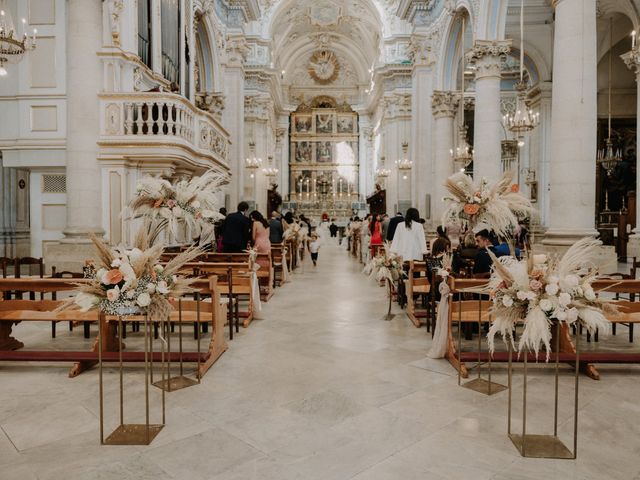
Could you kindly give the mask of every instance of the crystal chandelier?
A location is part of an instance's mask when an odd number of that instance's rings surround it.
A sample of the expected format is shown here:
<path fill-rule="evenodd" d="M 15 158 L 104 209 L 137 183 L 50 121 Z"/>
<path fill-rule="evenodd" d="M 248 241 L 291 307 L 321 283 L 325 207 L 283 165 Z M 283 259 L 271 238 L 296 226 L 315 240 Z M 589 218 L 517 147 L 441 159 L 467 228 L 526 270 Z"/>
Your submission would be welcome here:
<path fill-rule="evenodd" d="M 524 137 L 524 134 L 534 129 L 539 123 L 539 113 L 535 113 L 528 107 L 526 99 L 528 86 L 524 79 L 524 0 L 521 0 L 520 17 L 520 81 L 516 84 L 517 96 L 515 114 L 506 114 L 503 118 L 503 124 L 506 129 L 513 133 L 520 139 Z M 523 146 L 524 142 L 521 139 L 518 146 Z"/>
<path fill-rule="evenodd" d="M 35 48 L 36 44 L 36 36 L 37 30 L 33 29 L 32 37 L 28 37 L 26 20 L 22 18 L 22 38 L 15 27 L 10 13 L 5 4 L 5 0 L 0 0 L 0 77 L 6 76 L 8 72 L 4 67 L 5 63 L 18 63 L 23 57 L 26 52 Z"/>
<path fill-rule="evenodd" d="M 262 158 L 255 158 L 255 142 L 249 142 L 250 150 L 252 152 L 252 156 L 245 159 L 245 167 L 250 170 L 250 178 L 255 178 L 255 171 L 259 168 L 262 163 Z"/>
<path fill-rule="evenodd" d="M 461 171 L 465 171 L 473 161 L 473 150 L 467 142 L 467 136 L 468 128 L 465 123 L 464 112 L 464 96 L 465 88 L 464 77 L 466 65 L 464 38 L 465 33 L 465 17 L 462 17 L 461 42 L 460 41 L 461 49 L 460 55 L 461 61 L 461 90 L 459 104 L 459 112 L 460 124 L 458 130 L 458 138 L 457 145 L 453 148 L 449 150 L 456 169 Z"/>
<path fill-rule="evenodd" d="M 605 147 L 597 151 L 597 163 L 603 166 L 606 171 L 608 176 L 611 177 L 615 171 L 615 169 L 622 160 L 621 149 L 614 150 L 611 135 L 612 112 L 611 111 L 611 90 L 612 68 L 612 59 L 613 55 L 611 50 L 612 46 L 612 17 L 610 21 L 609 69 L 608 76 L 608 136 L 605 142 Z"/>
<path fill-rule="evenodd" d="M 403 157 L 395 161 L 396 167 L 397 165 L 398 170 L 402 172 L 402 177 L 405 181 L 408 177 L 408 172 L 412 169 L 413 162 L 407 158 L 408 141 L 407 143 L 406 141 L 402 143 Z"/>
<path fill-rule="evenodd" d="M 272 178 L 278 175 L 279 171 L 280 170 L 273 166 L 273 158 L 270 154 L 268 157 L 268 162 L 269 166 L 262 169 L 263 174 L 268 177 Z"/>

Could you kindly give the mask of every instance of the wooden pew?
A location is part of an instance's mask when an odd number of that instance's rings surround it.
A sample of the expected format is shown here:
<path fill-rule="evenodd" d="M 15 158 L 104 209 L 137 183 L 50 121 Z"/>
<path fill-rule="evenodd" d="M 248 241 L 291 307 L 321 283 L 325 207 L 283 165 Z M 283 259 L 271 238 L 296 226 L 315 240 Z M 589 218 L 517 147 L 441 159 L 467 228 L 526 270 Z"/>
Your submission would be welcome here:
<path fill-rule="evenodd" d="M 445 356 L 455 368 L 460 370 L 462 376 L 467 378 L 468 374 L 464 361 L 488 360 L 488 352 L 457 352 L 456 343 L 453 337 L 452 328 L 453 323 L 457 321 L 458 311 L 452 296 L 466 289 L 476 289 L 486 284 L 486 280 L 476 279 L 458 279 L 452 281 L 450 300 L 450 313 L 447 352 Z M 622 352 L 610 351 L 589 351 L 580 354 L 579 366 L 580 370 L 592 379 L 598 380 L 600 375 L 594 364 L 623 364 L 640 363 L 640 353 L 626 351 Z M 640 280 L 628 280 L 602 279 L 594 281 L 592 285 L 597 293 L 640 295 Z M 576 351 L 568 325 L 561 325 L 559 331 L 556 327 L 553 333 L 553 339 L 560 334 L 559 343 L 560 361 L 575 365 Z M 619 315 L 613 315 L 608 318 L 612 323 L 632 325 L 640 322 L 640 304 L 636 305 L 630 301 L 618 301 L 622 311 Z M 462 322 L 477 322 L 479 309 L 477 300 L 472 300 L 468 309 L 462 310 Z M 493 353 L 492 362 L 508 362 L 508 353 L 503 351 Z M 488 314 L 490 302 L 485 300 L 481 309 L 483 322 L 490 321 Z M 540 352 L 537 358 L 531 352 L 527 358 L 531 361 L 545 362 L 546 358 L 546 352 Z M 523 361 L 525 355 L 513 355 L 513 361 Z M 552 338 L 551 345 L 556 345 Z"/>
<path fill-rule="evenodd" d="M 0 300 L 0 361 L 26 361 L 75 362 L 68 375 L 74 377 L 98 362 L 98 342 L 97 337 L 89 351 L 34 351 L 20 350 L 25 344 L 11 336 L 13 325 L 21 322 L 36 321 L 52 321 L 99 322 L 99 333 L 103 338 L 103 361 L 118 361 L 118 340 L 116 334 L 116 317 L 100 315 L 97 311 L 83 312 L 75 311 L 53 312 L 63 300 Z M 220 304 L 220 294 L 218 290 L 216 276 L 209 279 L 197 281 L 195 285 L 201 293 L 212 297 L 212 303 L 201 302 L 200 322 L 212 323 L 212 335 L 207 352 L 200 355 L 195 352 L 183 352 L 183 360 L 187 362 L 198 362 L 202 375 L 227 348 L 222 334 L 224 322 L 224 313 Z M 40 292 L 44 294 L 70 292 L 75 288 L 76 284 L 89 281 L 84 279 L 59 279 L 55 278 L 35 279 L 26 279 L 0 279 L 0 293 L 17 290 Z M 174 322 L 192 322 L 198 320 L 195 311 L 190 311 L 188 302 L 187 307 L 182 313 L 172 312 L 169 321 Z M 127 362 L 144 362 L 144 352 L 123 352 L 123 359 Z M 143 321 L 142 317 L 131 316 L 126 321 Z M 171 360 L 178 361 L 178 353 L 172 353 Z M 154 355 L 154 361 L 161 359 L 157 351 Z"/>
<path fill-rule="evenodd" d="M 218 275 L 225 276 L 230 267 L 232 270 L 232 297 L 229 302 L 235 305 L 236 299 L 243 299 L 246 303 L 246 309 L 238 309 L 236 312 L 236 319 L 243 318 L 243 328 L 247 328 L 252 321 L 254 316 L 253 307 L 253 291 L 251 283 L 251 269 L 249 263 L 199 262 L 186 263 L 179 271 L 185 275 L 202 276 L 206 277 L 214 275 Z M 230 288 L 228 283 L 220 282 L 218 287 L 221 296 L 229 297 Z"/>
<path fill-rule="evenodd" d="M 430 306 L 427 302 L 427 309 L 417 309 L 414 296 L 421 296 L 426 299 L 429 295 L 431 290 L 431 284 L 428 277 L 428 271 L 426 262 L 414 261 L 410 261 L 409 264 L 408 278 L 406 282 L 407 310 L 407 315 L 416 327 L 420 328 L 422 324 L 420 319 L 425 318 L 428 332 L 430 329 L 430 322 L 429 317 L 430 313 Z M 419 274 L 419 277 L 415 277 L 414 274 Z"/>
<path fill-rule="evenodd" d="M 273 282 L 272 284 L 274 288 L 282 285 L 284 272 L 283 270 L 284 266 L 284 262 L 286 262 L 284 251 L 286 247 L 282 244 L 271 244 L 271 258 L 272 262 Z"/>

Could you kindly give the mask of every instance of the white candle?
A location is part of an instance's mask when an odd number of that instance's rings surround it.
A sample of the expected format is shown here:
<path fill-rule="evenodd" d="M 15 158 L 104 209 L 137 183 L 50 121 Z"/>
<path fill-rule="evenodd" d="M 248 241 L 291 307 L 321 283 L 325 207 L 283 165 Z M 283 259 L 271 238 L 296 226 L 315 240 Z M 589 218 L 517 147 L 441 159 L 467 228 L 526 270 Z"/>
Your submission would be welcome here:
<path fill-rule="evenodd" d="M 636 30 L 632 31 L 632 49 L 634 49 L 636 45 Z"/>

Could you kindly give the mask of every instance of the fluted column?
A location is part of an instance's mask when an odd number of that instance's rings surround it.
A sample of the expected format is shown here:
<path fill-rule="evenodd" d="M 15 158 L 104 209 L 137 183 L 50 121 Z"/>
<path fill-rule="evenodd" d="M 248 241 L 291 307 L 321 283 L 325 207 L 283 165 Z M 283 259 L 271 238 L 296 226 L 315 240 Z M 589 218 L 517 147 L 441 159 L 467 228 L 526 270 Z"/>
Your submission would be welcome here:
<path fill-rule="evenodd" d="M 410 50 L 413 63 L 412 82 L 412 111 L 411 142 L 410 152 L 413 163 L 412 188 L 413 195 L 412 204 L 416 206 L 424 218 L 429 220 L 429 225 L 433 219 L 433 207 L 427 210 L 426 194 L 434 196 L 433 177 L 433 159 L 431 147 L 432 143 L 433 118 L 431 114 L 431 99 L 433 91 L 435 58 L 431 50 L 431 42 L 426 36 L 415 35 L 411 37 Z"/>
<path fill-rule="evenodd" d="M 555 22 L 552 105 L 552 147 L 550 187 L 549 229 L 543 244 L 560 247 L 570 245 L 580 237 L 597 234 L 595 228 L 595 208 L 597 109 L 597 55 L 596 32 L 596 0 L 555 0 Z"/>
<path fill-rule="evenodd" d="M 433 221 L 435 225 L 440 224 L 442 215 L 444 211 L 444 205 L 443 198 L 446 194 L 446 190 L 444 186 L 445 181 L 454 171 L 453 161 L 451 157 L 451 149 L 453 148 L 454 130 L 454 121 L 456 110 L 459 100 L 459 95 L 454 92 L 448 91 L 434 91 L 432 98 L 432 109 L 434 120 L 434 177 L 433 179 L 434 191 L 431 202 L 432 203 Z"/>
<path fill-rule="evenodd" d="M 476 98 L 474 120 L 474 175 L 476 179 L 484 177 L 491 181 L 498 179 L 501 175 L 501 145 L 502 133 L 500 101 L 501 64 L 500 57 L 510 52 L 510 41 L 491 41 L 477 40 L 468 55 L 469 60 L 475 64 L 476 70 L 475 78 L 476 82 L 475 89 Z"/>
<path fill-rule="evenodd" d="M 224 127 L 231 133 L 231 142 L 229 154 L 229 160 L 232 178 L 229 186 L 230 204 L 230 211 L 234 211 L 244 190 L 243 173 L 245 156 L 244 151 L 244 107 L 244 72 L 243 63 L 248 51 L 248 47 L 244 38 L 232 38 L 227 42 L 226 51 L 226 65 L 224 71 L 224 91 L 227 101 L 222 117 Z"/>
<path fill-rule="evenodd" d="M 640 204 L 639 200 L 640 186 L 640 174 L 636 173 L 636 209 L 635 228 L 632 235 L 629 237 L 628 250 L 628 256 L 636 257 L 640 257 Z M 640 118 L 640 46 L 636 46 L 633 50 L 623 55 L 622 58 L 627 66 L 636 73 L 637 95 L 637 125 L 640 125 L 638 121 Z M 637 159 L 636 160 L 636 172 L 639 172 L 640 162 L 640 149 L 636 148 Z M 638 128 L 636 128 L 636 135 L 638 140 Z M 637 146 L 640 144 L 637 139 Z"/>
<path fill-rule="evenodd" d="M 97 143 L 99 132 L 99 104 L 97 95 L 102 86 L 102 66 L 97 54 L 102 44 L 102 0 L 67 0 L 67 53 L 66 84 L 67 98 L 66 102 L 67 120 L 66 156 L 67 194 L 67 222 L 62 243 L 89 243 L 87 236 L 91 231 L 100 236 L 104 234 L 101 211 L 101 179 L 98 161 L 99 149 Z"/>

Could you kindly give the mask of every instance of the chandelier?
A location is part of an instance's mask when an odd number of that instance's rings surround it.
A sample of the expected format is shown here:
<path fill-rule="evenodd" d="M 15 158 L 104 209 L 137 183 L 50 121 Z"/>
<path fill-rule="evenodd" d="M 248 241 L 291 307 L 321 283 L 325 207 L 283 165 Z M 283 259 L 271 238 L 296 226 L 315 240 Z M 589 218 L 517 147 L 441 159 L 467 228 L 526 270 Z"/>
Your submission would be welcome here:
<path fill-rule="evenodd" d="M 407 158 L 408 142 L 404 141 L 402 144 L 403 155 L 401 159 L 396 160 L 395 163 L 398 169 L 398 170 L 402 172 L 402 177 L 405 181 L 408 177 L 408 171 L 412 169 L 413 162 Z"/>
<path fill-rule="evenodd" d="M 539 113 L 535 113 L 528 107 L 526 99 L 528 86 L 524 79 L 524 0 L 521 0 L 520 17 L 520 81 L 516 84 L 517 96 L 515 114 L 506 114 L 503 118 L 503 124 L 505 129 L 515 134 L 518 138 L 522 139 L 526 133 L 538 126 L 539 122 Z M 518 145 L 522 147 L 525 143 L 521 140 Z"/>
<path fill-rule="evenodd" d="M 4 67 L 5 63 L 18 63 L 23 57 L 26 52 L 35 48 L 36 44 L 36 36 L 37 30 L 33 29 L 32 37 L 28 37 L 26 20 L 22 18 L 22 36 L 20 39 L 20 34 L 15 27 L 9 10 L 6 8 L 4 0 L 0 0 L 0 77 L 6 76 L 8 72 Z"/>
<path fill-rule="evenodd" d="M 610 22 L 610 34 L 608 83 L 608 136 L 605 142 L 605 147 L 597 151 L 597 164 L 602 165 L 606 171 L 608 176 L 611 177 L 615 171 L 615 169 L 622 160 L 621 149 L 614 150 L 611 135 L 612 112 L 611 111 L 611 90 L 612 68 L 612 23 L 613 19 L 611 17 Z"/>
<path fill-rule="evenodd" d="M 380 160 L 380 167 L 377 168 L 375 172 L 376 177 L 384 179 L 388 177 L 391 173 L 391 170 L 384 167 L 385 161 L 385 157 L 381 155 Z"/>
<path fill-rule="evenodd" d="M 262 169 L 263 174 L 266 176 L 271 178 L 277 176 L 279 172 L 279 169 L 278 169 L 272 165 L 273 163 L 273 156 L 269 155 L 268 160 L 269 166 Z"/>
<path fill-rule="evenodd" d="M 245 159 L 245 167 L 251 171 L 250 178 L 255 178 L 255 171 L 259 168 L 262 163 L 262 158 L 255 158 L 255 142 L 249 142 L 250 150 L 252 152 L 252 156 Z"/>
<path fill-rule="evenodd" d="M 459 106 L 459 112 L 460 124 L 458 130 L 458 139 L 457 144 L 454 148 L 450 149 L 450 152 L 455 168 L 461 171 L 465 171 L 473 161 L 473 150 L 467 142 L 467 136 L 468 128 L 465 123 L 464 110 L 464 96 L 465 88 L 464 77 L 466 65 L 464 37 L 465 39 L 465 17 L 462 17 L 461 41 L 460 44 L 461 50 L 460 54 L 461 62 L 461 73 L 460 77 L 461 87 Z"/>

